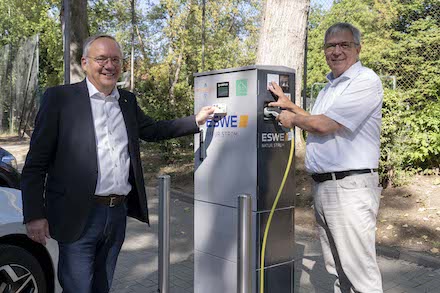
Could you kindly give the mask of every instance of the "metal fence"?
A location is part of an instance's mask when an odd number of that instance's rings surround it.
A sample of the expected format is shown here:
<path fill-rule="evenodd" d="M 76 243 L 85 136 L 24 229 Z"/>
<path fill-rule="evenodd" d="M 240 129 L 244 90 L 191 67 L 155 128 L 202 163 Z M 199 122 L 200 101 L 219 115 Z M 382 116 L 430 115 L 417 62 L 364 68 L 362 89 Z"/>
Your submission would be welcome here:
<path fill-rule="evenodd" d="M 22 41 L 15 45 L 9 44 L 3 47 L 0 54 L 0 91 L 2 94 L 0 96 L 0 131 L 4 132 L 17 133 L 22 136 L 34 119 L 38 101 L 37 97 L 38 83 L 38 35 Z"/>

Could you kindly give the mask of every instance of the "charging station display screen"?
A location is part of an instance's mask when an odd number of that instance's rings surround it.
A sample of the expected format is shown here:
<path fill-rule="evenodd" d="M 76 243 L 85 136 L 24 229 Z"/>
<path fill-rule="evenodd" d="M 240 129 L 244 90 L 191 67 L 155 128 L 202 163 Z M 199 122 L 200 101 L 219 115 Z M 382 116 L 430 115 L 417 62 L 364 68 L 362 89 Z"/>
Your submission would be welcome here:
<path fill-rule="evenodd" d="M 229 82 L 220 82 L 222 83 L 217 83 L 217 98 L 224 98 L 229 97 Z"/>

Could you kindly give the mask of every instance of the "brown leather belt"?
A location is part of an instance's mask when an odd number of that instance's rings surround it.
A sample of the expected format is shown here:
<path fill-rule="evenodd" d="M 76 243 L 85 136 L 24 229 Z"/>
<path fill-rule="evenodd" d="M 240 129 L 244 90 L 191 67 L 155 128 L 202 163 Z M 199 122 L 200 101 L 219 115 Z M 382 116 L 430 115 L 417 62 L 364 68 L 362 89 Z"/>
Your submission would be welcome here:
<path fill-rule="evenodd" d="M 110 207 L 114 207 L 119 205 L 123 203 L 125 201 L 126 197 L 127 196 L 121 195 L 111 194 L 107 196 L 101 196 L 95 195 L 93 196 L 94 202 L 105 205 Z"/>
<path fill-rule="evenodd" d="M 332 174 L 334 174 L 336 180 L 342 179 L 348 176 L 359 174 L 363 174 L 377 172 L 377 169 L 362 169 L 360 170 L 353 170 L 343 171 L 324 173 L 315 173 L 311 175 L 311 176 L 315 182 L 322 182 L 333 179 Z"/>

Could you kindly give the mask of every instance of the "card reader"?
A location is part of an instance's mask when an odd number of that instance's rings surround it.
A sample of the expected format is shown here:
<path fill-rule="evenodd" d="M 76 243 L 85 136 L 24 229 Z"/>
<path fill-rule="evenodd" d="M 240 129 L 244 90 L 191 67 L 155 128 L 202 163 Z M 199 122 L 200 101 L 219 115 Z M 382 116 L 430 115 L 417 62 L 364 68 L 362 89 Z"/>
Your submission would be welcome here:
<path fill-rule="evenodd" d="M 227 105 L 223 103 L 215 103 L 217 104 L 213 104 L 212 107 L 215 107 L 214 115 L 217 116 L 226 116 L 227 114 Z"/>

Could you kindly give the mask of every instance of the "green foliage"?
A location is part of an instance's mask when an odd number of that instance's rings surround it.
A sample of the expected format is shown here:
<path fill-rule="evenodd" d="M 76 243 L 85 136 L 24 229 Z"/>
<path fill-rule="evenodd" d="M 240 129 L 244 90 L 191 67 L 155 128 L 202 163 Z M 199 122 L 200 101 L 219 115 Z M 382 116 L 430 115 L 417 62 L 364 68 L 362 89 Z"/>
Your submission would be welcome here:
<path fill-rule="evenodd" d="M 135 89 L 140 105 L 148 114 L 157 119 L 171 119 L 193 114 L 193 73 L 202 71 L 202 0 L 174 0 L 146 1 L 134 0 L 135 12 L 134 67 Z M 206 1 L 205 46 L 205 71 L 229 67 L 234 67 L 252 64 L 255 58 L 261 7 L 259 0 L 221 0 L 217 1 Z M 15 44 L 20 40 L 36 34 L 40 34 L 40 88 L 62 84 L 63 76 L 63 46 L 60 19 L 60 0 L 0 0 L 0 45 Z M 132 42 L 132 21 L 131 0 L 88 0 L 88 28 L 91 34 L 107 33 L 115 36 L 121 44 L 126 57 L 130 55 Z M 172 157 L 176 146 L 189 146 L 186 140 L 163 142 L 162 145 Z M 124 71 L 129 71 L 129 64 L 124 64 Z"/>
<path fill-rule="evenodd" d="M 202 70 L 202 0 L 181 1 L 175 0 L 163 0 L 158 4 L 149 8 L 145 16 L 139 25 L 145 28 L 150 41 L 147 50 L 149 58 L 136 58 L 136 91 L 140 105 L 146 113 L 157 119 L 171 119 L 188 115 L 193 113 L 193 101 L 194 97 L 193 88 L 193 74 Z M 259 2 L 255 0 L 250 1 L 238 0 L 222 0 L 216 2 L 207 1 L 206 7 L 205 54 L 204 71 L 252 64 L 255 58 L 257 39 L 259 15 Z M 174 160 L 178 154 L 179 147 L 189 147 L 190 143 L 187 138 L 161 142 L 160 147 L 170 161 Z"/>
<path fill-rule="evenodd" d="M 405 182 L 405 166 L 404 168 L 405 157 L 408 152 L 408 145 L 406 141 L 408 137 L 409 128 L 405 122 L 410 116 L 408 104 L 404 93 L 395 91 L 385 90 L 384 97 L 382 115 L 381 152 L 380 162 L 381 176 L 384 181 L 391 181 L 391 185 L 400 185 Z"/>
<path fill-rule="evenodd" d="M 395 75 L 401 88 L 413 94 L 412 103 L 417 104 L 429 100 L 433 101 L 438 99 L 440 94 L 440 27 L 440 2 L 431 0 L 413 0 L 408 1 L 404 4 L 399 1 L 393 1 L 392 5 L 396 11 L 396 16 L 393 20 L 389 22 L 385 28 L 390 31 L 389 38 L 392 44 L 382 51 L 382 59 L 386 60 L 383 64 L 383 68 L 387 75 Z"/>
<path fill-rule="evenodd" d="M 380 161 L 382 177 L 386 180 L 390 181 L 393 185 L 399 185 L 404 183 L 405 173 L 410 172 L 421 171 L 438 166 L 440 165 L 440 103 L 437 101 L 429 101 L 418 108 L 414 108 L 410 102 L 412 97 L 408 92 L 385 90 L 383 108 L 383 123 L 381 141 L 381 159 Z"/>
<path fill-rule="evenodd" d="M 15 46 L 19 41 L 30 37 L 37 34 L 39 35 L 40 63 L 39 78 L 41 87 L 52 86 L 58 84 L 62 81 L 62 67 L 63 61 L 61 27 L 58 17 L 59 8 L 57 6 L 59 1 L 51 0 L 0 0 L 0 46 L 2 47 L 8 44 Z"/>

